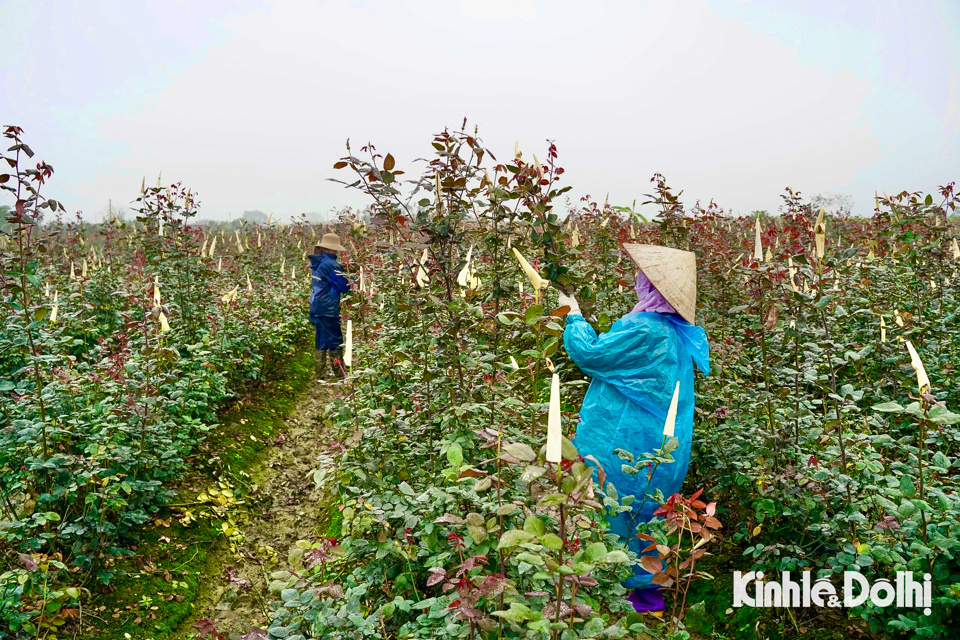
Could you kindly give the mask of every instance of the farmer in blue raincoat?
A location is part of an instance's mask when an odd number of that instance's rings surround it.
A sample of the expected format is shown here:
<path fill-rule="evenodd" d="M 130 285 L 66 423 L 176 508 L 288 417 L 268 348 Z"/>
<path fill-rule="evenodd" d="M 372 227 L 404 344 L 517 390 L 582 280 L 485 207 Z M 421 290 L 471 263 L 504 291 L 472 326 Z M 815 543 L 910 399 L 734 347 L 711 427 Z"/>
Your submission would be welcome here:
<path fill-rule="evenodd" d="M 330 378 L 337 377 L 342 373 L 341 357 L 343 340 L 340 319 L 340 296 L 350 290 L 350 283 L 344 275 L 342 267 L 337 261 L 337 254 L 345 250 L 335 233 L 326 233 L 315 247 L 313 255 L 309 256 L 313 283 L 310 299 L 310 320 L 315 325 L 316 373 L 319 379 L 327 378 L 327 365 L 330 364 Z"/>
<path fill-rule="evenodd" d="M 636 537 L 635 525 L 649 522 L 659 504 L 643 497 L 659 489 L 666 498 L 680 491 L 689 466 L 694 410 L 694 365 L 705 374 L 709 372 L 708 343 L 704 330 L 695 325 L 696 289 L 696 268 L 695 253 L 651 245 L 627 244 L 623 247 L 639 270 L 636 280 L 637 305 L 599 337 L 581 314 L 576 298 L 560 294 L 560 305 L 570 305 L 563 341 L 568 355 L 592 380 L 582 406 L 574 443 L 582 456 L 592 455 L 600 464 L 620 496 L 635 495 L 634 509 L 611 519 L 611 531 L 626 539 L 630 549 L 638 553 L 647 545 Z M 662 447 L 666 417 L 678 382 L 679 394 L 674 436 L 680 441 L 672 454 L 676 462 L 660 465 L 650 479 L 645 472 L 628 475 L 621 471 L 623 461 L 613 451 L 620 448 L 637 456 Z M 661 611 L 665 608 L 661 590 L 651 582 L 652 575 L 638 564 L 624 586 L 633 591 L 627 596 L 637 611 Z"/>

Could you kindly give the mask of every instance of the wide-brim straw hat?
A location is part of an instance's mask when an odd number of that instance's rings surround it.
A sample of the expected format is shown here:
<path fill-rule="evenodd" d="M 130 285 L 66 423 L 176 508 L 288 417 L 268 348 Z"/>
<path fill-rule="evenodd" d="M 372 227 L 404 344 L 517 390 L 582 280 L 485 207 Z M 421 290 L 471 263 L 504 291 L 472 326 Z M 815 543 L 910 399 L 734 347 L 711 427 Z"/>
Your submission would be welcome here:
<path fill-rule="evenodd" d="M 338 235 L 333 233 L 327 233 L 322 236 L 321 241 L 315 246 L 339 252 L 346 250 L 340 243 Z"/>
<path fill-rule="evenodd" d="M 695 324 L 696 304 L 696 284 L 697 278 L 695 253 L 656 245 L 638 244 L 624 244 L 623 247 L 633 262 L 643 273 L 654 287 L 680 315 L 691 324 Z"/>

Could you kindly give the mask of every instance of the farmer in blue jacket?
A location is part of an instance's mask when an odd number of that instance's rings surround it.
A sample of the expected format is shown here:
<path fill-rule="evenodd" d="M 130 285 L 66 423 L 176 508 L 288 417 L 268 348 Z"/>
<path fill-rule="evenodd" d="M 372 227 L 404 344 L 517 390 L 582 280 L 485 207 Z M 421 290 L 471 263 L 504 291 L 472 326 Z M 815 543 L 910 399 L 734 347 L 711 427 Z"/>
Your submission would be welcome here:
<path fill-rule="evenodd" d="M 695 325 L 696 287 L 696 254 L 654 245 L 624 244 L 624 248 L 639 270 L 636 280 L 637 305 L 599 337 L 581 314 L 576 298 L 560 294 L 560 305 L 570 305 L 563 341 L 569 357 L 592 379 L 580 411 L 580 419 L 574 442 L 582 456 L 593 455 L 620 496 L 635 495 L 631 510 L 611 519 L 611 531 L 626 539 L 630 549 L 639 554 L 648 545 L 636 538 L 636 526 L 648 522 L 659 505 L 651 496 L 659 489 L 665 498 L 680 491 L 688 469 L 691 447 L 694 410 L 694 365 L 705 374 L 709 372 L 708 342 L 704 330 Z M 672 453 L 675 462 L 658 466 L 651 477 L 642 471 L 633 476 L 622 472 L 623 461 L 613 451 L 620 448 L 637 456 L 661 448 L 667 438 L 663 428 L 678 381 L 679 395 L 674 435 L 680 444 Z M 651 583 L 652 575 L 638 564 L 624 586 L 633 590 L 627 597 L 637 611 L 664 611 L 661 589 Z"/>
<path fill-rule="evenodd" d="M 315 326 L 316 371 L 318 378 L 325 378 L 328 361 L 331 368 L 331 377 L 338 377 L 342 372 L 341 358 L 343 340 L 340 321 L 340 295 L 350 290 L 351 286 L 337 260 L 337 254 L 344 249 L 335 233 L 325 233 L 314 249 L 314 254 L 309 256 L 313 283 L 310 299 L 310 320 Z"/>

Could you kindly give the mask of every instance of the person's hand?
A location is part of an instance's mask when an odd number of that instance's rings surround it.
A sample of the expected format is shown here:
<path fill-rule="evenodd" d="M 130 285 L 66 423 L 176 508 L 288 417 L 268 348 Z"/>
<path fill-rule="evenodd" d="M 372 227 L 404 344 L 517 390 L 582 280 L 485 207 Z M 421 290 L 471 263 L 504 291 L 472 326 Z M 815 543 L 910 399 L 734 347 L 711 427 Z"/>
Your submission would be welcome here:
<path fill-rule="evenodd" d="M 558 301 L 561 306 L 569 306 L 570 308 L 569 314 L 576 315 L 582 315 L 578 302 L 574 296 L 565 294 L 563 291 L 558 291 Z"/>

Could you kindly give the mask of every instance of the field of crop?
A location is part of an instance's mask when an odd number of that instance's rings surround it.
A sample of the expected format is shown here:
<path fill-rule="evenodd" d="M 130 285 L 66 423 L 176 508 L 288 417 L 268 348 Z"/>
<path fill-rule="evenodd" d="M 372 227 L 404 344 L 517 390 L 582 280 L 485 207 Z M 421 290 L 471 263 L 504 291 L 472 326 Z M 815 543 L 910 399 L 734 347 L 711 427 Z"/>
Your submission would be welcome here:
<path fill-rule="evenodd" d="M 330 229 L 306 223 L 196 225 L 200 198 L 181 184 L 143 184 L 135 198 L 136 218 L 93 225 L 65 215 L 65 204 L 43 198 L 44 187 L 57 178 L 10 127 L 0 183 L 12 204 L 0 240 L 0 638 L 577 638 L 750 638 L 953 637 L 960 622 L 958 451 L 960 438 L 960 336 L 956 196 L 950 183 L 934 194 L 902 193 L 877 198 L 872 218 L 815 211 L 798 192 L 787 188 L 777 217 L 734 217 L 716 205 L 684 204 L 659 174 L 648 183 L 656 218 L 590 199 L 567 204 L 568 181 L 552 142 L 539 158 L 523 150 L 493 156 L 473 133 L 450 129 L 434 137 L 428 162 L 402 169 L 390 154 L 366 145 L 335 161 L 334 176 L 370 198 L 363 217 L 347 210 Z M 634 306 L 633 270 L 620 245 L 634 241 L 694 250 L 698 260 L 698 321 L 710 338 L 712 372 L 698 377 L 692 464 L 681 496 L 620 496 L 577 455 L 575 438 L 564 440 L 562 464 L 547 464 L 543 454 L 552 374 L 559 374 L 563 432 L 572 438 L 588 380 L 564 353 L 556 286 L 575 292 L 591 323 L 601 332 Z M 236 447 L 282 448 L 284 427 L 228 428 L 230 411 L 298 393 L 284 372 L 312 346 L 307 310 L 310 276 L 305 257 L 325 230 L 337 231 L 348 251 L 340 258 L 355 288 L 342 305 L 353 331 L 348 379 L 295 408 L 323 437 L 296 453 L 319 493 L 288 549 L 242 550 L 261 459 Z M 885 607 L 770 609 L 732 606 L 733 571 L 761 570 L 774 581 L 785 571 L 837 576 L 847 568 L 878 580 L 906 571 L 933 576 L 931 609 Z M 606 530 L 606 518 L 636 500 L 659 500 L 665 517 L 639 527 L 660 554 L 643 562 L 668 590 L 663 618 L 633 613 L 619 584 L 637 558 Z M 258 604 L 244 627 L 225 627 L 198 604 L 207 587 L 220 584 Z M 261 576 L 192 574 L 191 549 L 207 545 L 256 567 Z M 672 462 L 673 439 L 658 450 L 623 452 L 624 468 L 643 475 Z M 130 579 L 134 566 L 166 574 L 161 597 Z M 544 279 L 542 288 L 521 269 L 516 249 Z M 159 564 L 178 549 L 186 554 L 172 574 Z M 165 610 L 187 607 L 174 624 L 162 623 Z"/>

